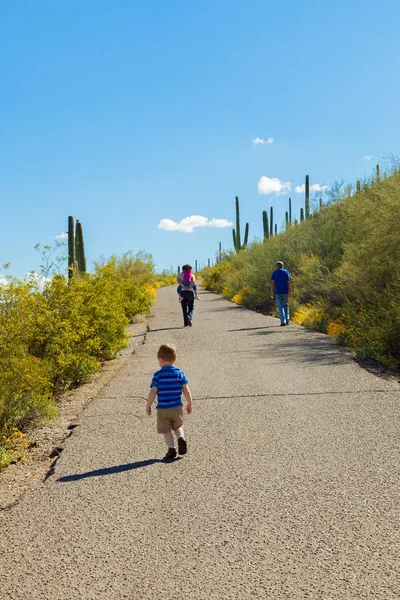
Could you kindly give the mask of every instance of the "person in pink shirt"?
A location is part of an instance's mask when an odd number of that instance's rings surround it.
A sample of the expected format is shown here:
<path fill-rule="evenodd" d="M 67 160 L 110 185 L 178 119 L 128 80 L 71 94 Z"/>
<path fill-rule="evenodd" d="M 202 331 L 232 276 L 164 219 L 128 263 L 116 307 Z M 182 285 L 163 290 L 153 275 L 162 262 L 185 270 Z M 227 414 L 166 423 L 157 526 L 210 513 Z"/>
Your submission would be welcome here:
<path fill-rule="evenodd" d="M 178 274 L 177 278 L 178 284 L 177 291 L 179 295 L 179 299 L 181 303 L 184 321 L 184 326 L 192 326 L 192 322 L 194 306 L 194 298 L 198 299 L 197 288 L 195 281 L 195 277 L 191 265 L 186 264 L 182 268 L 182 272 Z"/>

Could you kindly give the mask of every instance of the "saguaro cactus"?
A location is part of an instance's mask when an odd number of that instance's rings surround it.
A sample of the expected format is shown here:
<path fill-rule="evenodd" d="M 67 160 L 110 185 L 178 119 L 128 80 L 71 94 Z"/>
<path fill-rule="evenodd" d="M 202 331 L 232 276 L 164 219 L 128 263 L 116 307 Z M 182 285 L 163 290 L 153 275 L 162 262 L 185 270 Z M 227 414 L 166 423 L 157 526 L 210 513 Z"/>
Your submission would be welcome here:
<path fill-rule="evenodd" d="M 356 185 L 356 192 L 361 192 L 361 184 L 360 180 L 357 180 Z"/>
<path fill-rule="evenodd" d="M 78 269 L 80 273 L 86 273 L 86 259 L 84 249 L 84 241 L 81 221 L 77 220 L 76 224 L 75 245 L 76 259 L 78 263 Z"/>
<path fill-rule="evenodd" d="M 289 226 L 293 225 L 292 224 L 292 206 L 291 199 L 289 196 L 289 210 L 288 212 Z"/>
<path fill-rule="evenodd" d="M 86 272 L 86 260 L 84 248 L 84 240 L 83 236 L 82 225 L 78 219 L 74 228 L 74 217 L 69 214 L 68 221 L 68 277 L 78 276 L 78 272 L 82 273 Z"/>
<path fill-rule="evenodd" d="M 247 222 L 245 226 L 245 230 L 244 241 L 242 248 L 243 249 L 247 247 L 249 232 L 249 223 Z"/>
<path fill-rule="evenodd" d="M 264 210 L 262 214 L 263 214 L 263 226 L 264 240 L 268 239 L 269 237 L 269 231 L 268 216 L 267 211 Z"/>
<path fill-rule="evenodd" d="M 74 217 L 71 215 L 69 215 L 68 220 L 68 278 L 74 277 L 75 262 L 76 258 L 75 253 L 75 242 L 74 221 Z"/>
<path fill-rule="evenodd" d="M 300 209 L 300 222 L 304 221 L 304 210 L 302 206 Z"/>
<path fill-rule="evenodd" d="M 249 225 L 250 224 L 246 223 L 245 230 L 245 234 L 244 238 L 243 245 L 241 244 L 240 227 L 240 219 L 239 200 L 236 196 L 236 230 L 234 229 L 232 230 L 233 236 L 233 242 L 236 253 L 243 249 L 247 246 L 249 230 Z"/>
<path fill-rule="evenodd" d="M 288 229 L 289 225 L 289 214 L 287 210 L 285 213 L 285 221 L 286 229 Z"/>
<path fill-rule="evenodd" d="M 310 190 L 309 181 L 309 175 L 306 175 L 305 180 L 305 218 L 308 218 L 310 215 L 310 199 L 309 194 Z"/>
<path fill-rule="evenodd" d="M 271 205 L 270 210 L 270 237 L 274 236 L 273 235 L 273 208 Z"/>
<path fill-rule="evenodd" d="M 380 183 L 380 169 L 379 164 L 376 164 L 376 182 L 379 183 Z"/>
<path fill-rule="evenodd" d="M 277 227 L 277 224 L 274 225 L 274 231 L 276 237 L 278 233 Z"/>
<path fill-rule="evenodd" d="M 240 215 L 239 198 L 237 197 L 235 198 L 236 218 L 236 246 L 237 252 L 240 248 L 241 243 L 240 228 Z"/>

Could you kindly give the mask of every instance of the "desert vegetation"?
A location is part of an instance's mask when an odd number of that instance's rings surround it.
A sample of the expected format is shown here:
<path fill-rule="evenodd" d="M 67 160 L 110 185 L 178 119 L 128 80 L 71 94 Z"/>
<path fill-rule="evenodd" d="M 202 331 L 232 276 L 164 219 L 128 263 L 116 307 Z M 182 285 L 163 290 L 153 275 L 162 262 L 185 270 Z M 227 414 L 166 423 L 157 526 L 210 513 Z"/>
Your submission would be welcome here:
<path fill-rule="evenodd" d="M 292 319 L 297 323 L 336 336 L 346 345 L 353 348 L 357 357 L 377 361 L 395 370 L 400 370 L 400 174 L 397 163 L 381 175 L 378 164 L 373 177 L 363 182 L 357 181 L 356 186 L 337 184 L 324 198 L 316 198 L 310 202 L 308 175 L 305 187 L 305 208 L 300 210 L 300 220 L 292 220 L 290 199 L 283 232 L 278 233 L 273 224 L 273 213 L 271 208 L 269 223 L 266 210 L 263 214 L 264 241 L 254 241 L 246 246 L 224 254 L 217 264 L 202 270 L 203 286 L 243 306 L 275 315 L 275 302 L 269 298 L 270 276 L 277 260 L 282 260 L 292 276 L 294 293 L 290 300 Z"/>
<path fill-rule="evenodd" d="M 50 260 L 54 250 L 49 246 L 37 246 L 38 251 L 43 255 L 42 277 L 32 276 L 22 280 L 7 276 L 7 284 L 0 287 L 0 417 L 0 468 L 23 456 L 24 440 L 21 433 L 30 424 L 55 416 L 57 395 L 69 388 L 85 381 L 97 370 L 103 361 L 113 359 L 118 351 L 126 344 L 126 327 L 137 315 L 149 313 L 155 297 L 156 288 L 173 283 L 176 279 L 170 273 L 156 274 L 151 255 L 126 253 L 121 257 L 114 256 L 96 263 L 93 273 L 80 272 L 70 277 L 71 264 L 66 275 L 56 272 L 60 265 Z"/>

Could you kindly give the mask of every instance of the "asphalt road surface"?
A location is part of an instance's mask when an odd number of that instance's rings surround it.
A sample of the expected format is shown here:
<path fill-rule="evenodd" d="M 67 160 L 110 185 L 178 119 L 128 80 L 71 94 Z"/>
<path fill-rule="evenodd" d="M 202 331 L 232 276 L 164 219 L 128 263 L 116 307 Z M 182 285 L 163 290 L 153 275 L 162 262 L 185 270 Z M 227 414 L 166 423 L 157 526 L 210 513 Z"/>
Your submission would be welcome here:
<path fill-rule="evenodd" d="M 330 338 L 294 325 L 279 327 L 279 320 L 246 310 L 210 293 L 201 292 L 201 302 L 196 302 L 193 328 L 183 328 L 175 288 L 160 289 L 143 346 L 126 356 L 123 369 L 86 408 L 47 480 L 31 488 L 13 507 L 0 513 L 0 600 L 170 600 L 251 599 L 385 600 L 400 599 L 399 405 L 400 389 L 398 382 L 381 378 L 361 368 Z M 171 342 L 178 347 L 177 365 L 186 372 L 194 399 L 193 413 L 185 418 L 189 454 L 171 463 L 161 462 L 165 452 L 163 437 L 156 433 L 156 417 L 144 414 L 152 373 L 158 369 L 156 354 L 160 344 Z"/>

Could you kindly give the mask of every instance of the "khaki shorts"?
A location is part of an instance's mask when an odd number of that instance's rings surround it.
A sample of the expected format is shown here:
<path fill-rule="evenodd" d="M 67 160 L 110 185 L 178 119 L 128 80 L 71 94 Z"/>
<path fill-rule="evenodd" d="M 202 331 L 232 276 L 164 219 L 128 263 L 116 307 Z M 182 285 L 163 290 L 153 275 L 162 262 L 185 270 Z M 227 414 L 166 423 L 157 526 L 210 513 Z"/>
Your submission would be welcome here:
<path fill-rule="evenodd" d="M 165 409 L 157 409 L 157 433 L 166 433 L 176 429 L 182 426 L 183 422 L 182 418 L 183 416 L 183 406 L 178 406 Z"/>

